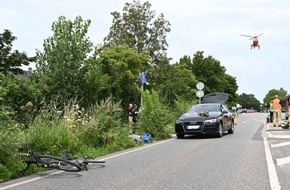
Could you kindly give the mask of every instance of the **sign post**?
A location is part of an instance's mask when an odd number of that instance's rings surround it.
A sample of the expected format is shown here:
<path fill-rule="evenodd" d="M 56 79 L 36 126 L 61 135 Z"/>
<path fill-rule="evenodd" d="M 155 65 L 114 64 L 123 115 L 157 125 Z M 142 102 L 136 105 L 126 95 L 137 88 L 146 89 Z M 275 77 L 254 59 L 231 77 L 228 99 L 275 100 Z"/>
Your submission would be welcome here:
<path fill-rule="evenodd" d="M 143 87 L 146 82 L 147 84 L 146 79 L 146 77 L 145 72 L 142 72 L 140 75 L 141 89 L 141 98 L 140 107 L 142 107 L 143 100 L 142 96 L 143 90 L 144 87 Z"/>
<path fill-rule="evenodd" d="M 196 96 L 199 97 L 199 105 L 201 102 L 201 97 L 205 96 L 204 95 L 204 90 L 203 92 L 204 84 L 205 83 L 199 82 L 198 82 L 196 86 L 196 88 L 199 90 L 196 92 Z"/>

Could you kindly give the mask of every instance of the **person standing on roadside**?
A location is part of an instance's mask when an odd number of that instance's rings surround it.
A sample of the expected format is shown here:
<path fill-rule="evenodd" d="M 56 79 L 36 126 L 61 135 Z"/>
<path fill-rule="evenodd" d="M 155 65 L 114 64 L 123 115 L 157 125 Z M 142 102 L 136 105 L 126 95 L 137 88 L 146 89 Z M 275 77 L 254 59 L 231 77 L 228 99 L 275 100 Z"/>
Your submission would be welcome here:
<path fill-rule="evenodd" d="M 138 124 L 136 124 L 138 120 L 138 115 L 139 113 L 137 104 L 134 104 L 133 107 L 132 111 L 133 123 L 133 135 L 136 131 L 136 125 Z"/>
<path fill-rule="evenodd" d="M 274 112 L 273 105 L 273 100 L 271 100 L 269 104 L 270 116 L 270 123 L 273 123 L 273 110 Z"/>
<path fill-rule="evenodd" d="M 273 117 L 274 117 L 273 121 L 273 125 L 274 127 L 278 127 L 281 123 L 281 106 L 280 101 L 277 94 L 276 96 L 275 94 L 275 98 L 273 100 Z"/>
<path fill-rule="evenodd" d="M 129 119 L 128 117 L 129 123 L 129 125 L 132 125 L 133 121 L 133 108 L 134 110 L 133 104 L 130 103 L 128 107 L 128 111 Z"/>

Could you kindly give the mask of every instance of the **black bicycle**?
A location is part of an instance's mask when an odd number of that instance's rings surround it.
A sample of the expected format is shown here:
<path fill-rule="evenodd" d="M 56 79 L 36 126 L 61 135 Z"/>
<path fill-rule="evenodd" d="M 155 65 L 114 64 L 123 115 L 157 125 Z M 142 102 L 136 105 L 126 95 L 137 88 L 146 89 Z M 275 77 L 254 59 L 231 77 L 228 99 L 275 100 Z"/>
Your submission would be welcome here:
<path fill-rule="evenodd" d="M 31 164 L 34 164 L 38 167 L 48 168 L 61 170 L 69 172 L 78 172 L 84 170 L 82 169 L 88 170 L 87 165 L 91 163 L 105 163 L 105 161 L 97 160 L 95 160 L 92 158 L 85 157 L 80 159 L 81 158 L 74 157 L 76 158 L 70 158 L 68 150 L 64 153 L 66 158 L 62 158 L 50 155 L 46 155 L 36 154 L 30 151 L 29 150 L 27 154 L 26 155 L 28 159 L 24 161 L 27 163 L 26 168 L 20 171 L 19 172 L 19 176 L 24 176 L 24 174 Z"/>
<path fill-rule="evenodd" d="M 23 176 L 24 174 L 31 164 L 33 164 L 37 165 L 37 167 L 49 168 L 54 169 L 63 170 L 69 172 L 78 172 L 82 170 L 81 166 L 77 163 L 72 161 L 60 158 L 55 156 L 47 155 L 36 154 L 32 152 L 29 151 L 26 155 L 28 159 L 24 161 L 27 163 L 26 168 L 20 171 L 19 172 L 19 176 Z"/>

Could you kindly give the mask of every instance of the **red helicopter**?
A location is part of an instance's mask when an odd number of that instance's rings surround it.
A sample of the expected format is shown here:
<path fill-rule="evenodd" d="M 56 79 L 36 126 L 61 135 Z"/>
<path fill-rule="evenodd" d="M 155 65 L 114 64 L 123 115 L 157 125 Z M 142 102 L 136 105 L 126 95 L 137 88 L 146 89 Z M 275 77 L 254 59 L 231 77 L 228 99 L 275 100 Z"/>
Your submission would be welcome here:
<path fill-rule="evenodd" d="M 241 36 L 249 37 L 251 41 L 252 39 L 253 43 L 251 45 L 251 49 L 254 48 L 255 50 L 256 46 L 259 50 L 260 49 L 259 40 L 258 42 L 258 37 L 262 35 L 264 33 L 262 33 L 256 36 L 245 35 L 241 34 Z"/>

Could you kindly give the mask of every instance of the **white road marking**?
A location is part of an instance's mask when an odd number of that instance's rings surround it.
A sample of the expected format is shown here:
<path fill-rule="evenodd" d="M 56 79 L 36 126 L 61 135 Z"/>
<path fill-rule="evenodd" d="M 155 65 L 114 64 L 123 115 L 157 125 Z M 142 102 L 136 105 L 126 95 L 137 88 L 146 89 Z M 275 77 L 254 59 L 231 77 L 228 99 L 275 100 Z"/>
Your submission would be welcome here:
<path fill-rule="evenodd" d="M 55 172 L 50 174 L 46 176 L 41 177 L 37 177 L 27 180 L 13 184 L 7 186 L 1 187 L 0 186 L 0 190 L 3 190 L 11 188 L 24 184 L 38 180 L 46 177 L 49 176 L 57 174 L 64 172 L 65 171 L 57 171 L 59 172 Z"/>
<path fill-rule="evenodd" d="M 274 148 L 279 147 L 286 146 L 290 145 L 290 142 L 282 142 L 284 143 L 271 144 L 271 147 Z"/>
<path fill-rule="evenodd" d="M 290 135 L 275 135 L 269 132 L 266 132 L 266 136 L 270 138 L 274 138 L 285 139 L 290 139 Z"/>
<path fill-rule="evenodd" d="M 267 137 L 263 137 L 264 147 L 266 156 L 266 160 L 268 168 L 268 172 L 270 184 L 271 190 L 280 190 L 281 188 L 277 174 L 276 170 L 272 157 L 269 145 L 267 139 Z"/>
<path fill-rule="evenodd" d="M 114 158 L 120 156 L 128 154 L 144 149 L 159 145 L 160 144 L 174 140 L 174 138 L 171 139 L 162 141 L 148 145 L 135 149 L 134 149 L 130 151 L 125 152 L 111 156 L 106 157 L 102 159 L 99 160 L 102 161 Z M 28 183 L 44 178 L 47 178 L 45 177 L 57 174 L 64 172 L 65 171 L 59 171 L 52 173 L 46 176 L 41 177 L 37 177 L 27 180 L 13 184 L 2 187 L 0 187 L 0 190 L 5 190 L 11 188 Z"/>
<path fill-rule="evenodd" d="M 283 157 L 285 158 L 280 158 L 276 159 L 277 163 L 278 166 L 290 163 L 290 157 Z"/>
<path fill-rule="evenodd" d="M 109 160 L 110 159 L 124 155 L 129 154 L 133 152 L 134 152 L 144 149 L 152 147 L 157 145 L 162 144 L 169 141 L 173 140 L 174 138 L 167 140 L 152 144 L 146 146 L 131 150 L 132 151 L 128 151 L 118 154 L 106 157 L 100 160 L 101 161 Z"/>

